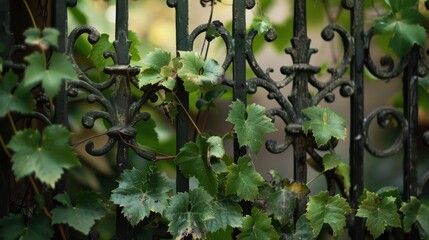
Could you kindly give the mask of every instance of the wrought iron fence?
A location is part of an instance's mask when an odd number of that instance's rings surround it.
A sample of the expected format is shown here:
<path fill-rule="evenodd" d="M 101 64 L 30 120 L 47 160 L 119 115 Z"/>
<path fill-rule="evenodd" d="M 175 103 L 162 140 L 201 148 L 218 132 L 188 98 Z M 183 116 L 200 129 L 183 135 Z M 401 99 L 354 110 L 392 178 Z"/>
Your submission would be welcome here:
<path fill-rule="evenodd" d="M 257 30 L 248 30 L 246 26 L 246 11 L 253 8 L 255 4 L 255 0 L 233 1 L 232 8 L 233 23 L 231 33 L 221 23 L 215 26 L 226 46 L 227 52 L 222 67 L 232 69 L 232 80 L 225 80 L 224 84 L 233 89 L 233 99 L 246 103 L 246 95 L 255 93 L 258 87 L 266 89 L 270 100 L 276 101 L 279 107 L 267 110 L 267 116 L 280 119 L 285 123 L 285 135 L 282 144 L 272 140 L 266 142 L 267 150 L 274 154 L 280 153 L 289 148 L 293 149 L 293 164 L 295 181 L 307 182 L 307 155 L 315 154 L 308 141 L 308 137 L 300 130 L 304 118 L 302 110 L 308 107 L 316 105 L 323 100 L 332 103 L 335 99 L 333 91 L 339 88 L 340 95 L 351 98 L 340 101 L 350 101 L 350 134 L 349 155 L 351 170 L 350 202 L 355 210 L 364 187 L 364 175 L 365 151 L 377 157 L 391 156 L 403 148 L 403 197 L 408 200 L 412 195 L 419 195 L 427 182 L 419 183 L 416 172 L 417 152 L 418 131 L 418 78 L 426 74 L 429 67 L 425 50 L 415 46 L 408 55 L 396 62 L 389 58 L 382 58 L 382 67 L 376 65 L 369 51 L 373 37 L 373 30 L 364 31 L 364 1 L 342 0 L 342 7 L 350 12 L 350 29 L 332 23 L 322 30 L 322 39 L 331 41 L 336 33 L 340 37 L 344 51 L 341 64 L 336 68 L 329 69 L 330 79 L 326 82 L 318 81 L 316 76 L 321 67 L 310 65 L 310 59 L 317 49 L 311 48 L 311 41 L 307 34 L 307 1 L 297 0 L 293 1 L 293 36 L 290 47 L 285 49 L 286 54 L 290 55 L 293 61 L 292 65 L 281 67 L 280 71 L 284 75 L 284 79 L 275 79 L 259 65 L 253 51 L 253 41 L 257 34 Z M 100 37 L 100 33 L 92 26 L 79 26 L 68 34 L 67 25 L 67 9 L 79 3 L 72 0 L 53 0 L 53 26 L 61 31 L 59 50 L 69 54 L 81 81 L 68 83 L 56 99 L 56 123 L 67 124 L 67 95 L 76 95 L 79 88 L 89 92 L 88 101 L 101 105 L 104 110 L 93 110 L 84 114 L 82 121 L 83 127 L 92 128 L 96 119 L 102 118 L 110 124 L 108 140 L 104 146 L 96 148 L 91 141 L 86 143 L 86 151 L 93 156 L 101 156 L 116 148 L 117 175 L 129 167 L 128 152 L 130 147 L 138 155 L 147 159 L 153 159 L 154 155 L 138 147 L 136 140 L 136 131 L 133 126 L 138 122 L 150 118 L 149 113 L 141 113 L 140 109 L 154 98 L 157 88 L 146 88 L 141 98 L 136 98 L 130 89 L 139 86 L 135 77 L 139 72 L 139 68 L 130 65 L 129 41 L 127 37 L 128 27 L 128 1 L 120 0 L 116 1 L 116 19 L 114 52 L 105 53 L 105 57 L 113 58 L 114 65 L 105 67 L 104 72 L 110 76 L 104 83 L 95 83 L 79 67 L 74 60 L 73 51 L 76 40 L 83 34 L 88 34 L 88 41 L 92 44 L 96 43 Z M 390 108 L 382 107 L 365 116 L 364 101 L 364 73 L 365 69 L 381 80 L 390 79 L 401 75 L 403 81 L 403 112 Z M 194 29 L 189 30 L 189 4 L 197 4 L 182 0 L 167 0 L 167 5 L 176 11 L 176 49 L 184 51 L 192 50 L 195 39 L 209 28 L 209 24 L 203 24 Z M 16 32 L 12 33 L 11 14 L 18 14 L 13 8 L 14 1 L 0 0 L 0 38 L 6 49 L 3 54 L 5 68 L 22 69 L 22 64 L 14 61 L 14 55 L 20 48 L 15 46 Z M 369 126 L 375 118 L 384 127 L 388 125 L 389 118 L 394 118 L 401 130 L 400 135 L 388 150 L 378 149 L 369 143 Z M 179 107 L 176 123 L 177 135 L 177 152 L 189 139 L 189 130 L 188 121 L 185 111 Z M 118 206 L 116 229 L 118 239 L 131 239 L 133 230 Z M 353 239 L 364 239 L 364 224 L 361 218 L 356 217 L 351 220 L 350 235 Z M 178 171 L 176 181 L 177 192 L 189 190 L 189 181 Z M 177 96 L 185 108 L 189 107 L 188 95 L 180 85 Z M 246 153 L 246 148 L 240 147 L 235 138 L 234 143 L 234 156 L 235 160 Z M 271 29 L 265 35 L 266 40 L 273 41 L 278 33 Z M 8 198 L 8 186 L 2 183 L 2 201 Z M 305 201 L 300 201 L 297 211 L 299 215 L 305 212 Z M 249 79 L 246 75 L 246 67 L 250 67 L 256 77 Z M 281 88 L 292 85 L 292 90 L 287 96 L 282 93 Z M 2 204 L 2 216 L 8 212 L 9 204 Z M 314 95 L 310 93 L 309 86 L 318 90 Z M 330 191 L 335 192 L 335 185 L 329 185 Z M 429 137 L 425 135 L 426 142 Z"/>

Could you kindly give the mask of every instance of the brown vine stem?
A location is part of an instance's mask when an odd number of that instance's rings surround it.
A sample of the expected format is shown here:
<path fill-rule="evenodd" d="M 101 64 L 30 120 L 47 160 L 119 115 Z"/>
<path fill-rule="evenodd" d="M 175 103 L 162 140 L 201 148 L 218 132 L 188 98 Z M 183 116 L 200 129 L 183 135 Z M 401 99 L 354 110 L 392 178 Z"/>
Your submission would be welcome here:
<path fill-rule="evenodd" d="M 187 111 L 182 103 L 178 97 L 173 91 L 172 93 L 175 97 L 179 104 L 182 108 L 186 114 L 188 118 L 200 136 L 202 133 L 196 124 L 193 120 L 188 111 Z"/>

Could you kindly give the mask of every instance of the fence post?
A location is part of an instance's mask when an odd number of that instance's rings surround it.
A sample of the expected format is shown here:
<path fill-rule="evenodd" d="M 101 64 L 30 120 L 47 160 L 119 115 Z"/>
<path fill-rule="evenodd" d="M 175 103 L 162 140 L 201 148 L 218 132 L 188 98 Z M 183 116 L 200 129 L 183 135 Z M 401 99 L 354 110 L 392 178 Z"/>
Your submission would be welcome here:
<path fill-rule="evenodd" d="M 364 181 L 363 172 L 364 174 L 364 134 L 363 130 L 364 112 L 364 56 L 365 43 L 363 25 L 363 0 L 356 0 L 351 12 L 351 32 L 354 39 L 354 53 L 352 57 L 350 77 L 354 81 L 355 85 L 354 93 L 351 97 L 350 106 L 350 146 L 349 150 L 350 164 L 350 177 L 351 185 L 350 194 L 351 206 L 354 210 L 358 208 L 358 200 L 363 191 Z M 364 223 L 362 218 L 356 217 L 353 214 L 352 218 L 350 234 L 353 239 L 357 240 L 364 239 Z"/>

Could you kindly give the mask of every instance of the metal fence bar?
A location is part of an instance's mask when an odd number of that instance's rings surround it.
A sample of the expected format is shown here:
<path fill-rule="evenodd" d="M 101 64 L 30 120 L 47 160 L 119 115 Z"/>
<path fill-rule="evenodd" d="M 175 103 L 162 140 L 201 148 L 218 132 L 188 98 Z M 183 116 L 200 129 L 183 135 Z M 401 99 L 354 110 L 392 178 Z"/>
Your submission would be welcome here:
<path fill-rule="evenodd" d="M 176 11 L 176 51 L 188 51 L 192 49 L 192 46 L 190 46 L 189 35 L 189 11 L 188 0 L 167 0 L 167 5 L 170 7 L 174 7 Z M 179 81 L 176 94 L 182 105 L 182 106 L 177 108 L 178 112 L 176 118 L 176 152 L 178 153 L 180 149 L 189 141 L 188 130 L 189 132 L 189 120 L 186 113 L 189 109 L 189 94 L 185 90 L 183 84 Z M 180 172 L 178 166 L 176 169 L 176 192 L 184 192 L 189 190 L 189 180 Z"/>
<path fill-rule="evenodd" d="M 416 196 L 417 180 L 417 171 L 416 169 L 417 153 L 418 114 L 418 71 L 419 49 L 416 45 L 407 57 L 409 58 L 408 64 L 404 71 L 403 81 L 404 117 L 408 121 L 409 127 L 408 133 L 404 143 L 403 172 L 403 200 L 409 200 L 411 196 Z"/>
<path fill-rule="evenodd" d="M 247 1 L 233 1 L 232 13 L 233 15 L 233 25 L 232 34 L 234 41 L 233 75 L 234 84 L 233 89 L 233 100 L 237 101 L 237 100 L 247 104 L 246 97 L 247 90 L 246 89 L 246 24 L 245 20 L 246 14 L 246 8 L 252 8 L 254 4 L 250 3 Z M 238 158 L 246 154 L 246 147 L 239 147 L 238 139 L 234 136 L 234 161 L 237 162 Z"/>
<path fill-rule="evenodd" d="M 351 205 L 353 209 L 358 209 L 358 199 L 361 195 L 363 191 L 364 179 L 363 175 L 364 171 L 364 134 L 363 130 L 364 112 L 364 60 L 365 56 L 364 53 L 365 43 L 363 25 L 363 1 L 355 1 L 351 13 L 351 33 L 354 39 L 354 54 L 352 58 L 350 76 L 355 84 L 354 94 L 350 98 L 350 146 L 349 150 L 350 164 L 350 179 L 351 183 L 350 196 Z M 362 218 L 352 216 L 350 235 L 354 240 L 364 239 L 364 223 Z"/>

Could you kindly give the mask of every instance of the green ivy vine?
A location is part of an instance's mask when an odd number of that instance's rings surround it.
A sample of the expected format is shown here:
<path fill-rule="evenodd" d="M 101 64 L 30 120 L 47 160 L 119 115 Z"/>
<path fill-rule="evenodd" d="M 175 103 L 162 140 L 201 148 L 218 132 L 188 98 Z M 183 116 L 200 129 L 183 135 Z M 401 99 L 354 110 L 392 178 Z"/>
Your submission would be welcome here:
<path fill-rule="evenodd" d="M 264 179 L 255 169 L 253 159 L 259 152 L 266 134 L 276 131 L 274 124 L 265 114 L 265 107 L 255 104 L 246 105 L 239 101 L 232 101 L 226 121 L 232 124 L 232 129 L 222 134 L 214 134 L 198 127 L 189 113 L 187 114 L 197 133 L 195 140 L 185 144 L 176 156 L 171 156 L 184 177 L 197 179 L 198 184 L 188 192 L 175 192 L 173 186 L 158 168 L 156 162 L 146 171 L 135 168 L 126 170 L 117 179 L 118 185 L 107 200 L 94 192 L 80 191 L 74 199 L 66 192 L 52 197 L 59 204 L 48 210 L 40 188 L 53 189 L 64 172 L 81 164 L 73 148 L 68 144 L 72 133 L 63 126 L 54 124 L 41 131 L 34 129 L 17 130 L 11 114 L 15 112 L 30 115 L 34 110 L 31 90 L 39 84 L 48 97 L 51 104 L 65 80 L 79 80 L 66 54 L 57 52 L 59 31 L 52 28 L 39 29 L 35 27 L 25 31 L 25 43 L 33 48 L 34 52 L 25 58 L 27 64 L 22 81 L 11 71 L 2 73 L 0 84 L 0 117 L 7 117 L 15 134 L 7 144 L 0 138 L 1 146 L 12 161 L 12 168 L 16 181 L 27 177 L 36 193 L 33 213 L 25 215 L 13 214 L 0 219 L 0 239 L 9 240 L 49 239 L 53 237 L 53 226 L 59 226 L 62 238 L 66 239 L 64 224 L 86 235 L 98 220 L 111 213 L 109 204 L 113 203 L 122 207 L 122 213 L 129 221 L 132 226 L 136 226 L 146 218 L 154 224 L 167 224 L 169 233 L 177 240 L 188 235 L 195 239 L 230 239 L 234 229 L 239 229 L 238 239 L 270 240 L 275 239 L 317 239 L 325 229 L 329 229 L 335 239 L 342 235 L 351 215 L 364 218 L 366 229 L 374 239 L 395 228 L 407 233 L 415 226 L 421 229 L 422 237 L 429 238 L 429 205 L 414 197 L 404 203 L 397 188 L 385 188 L 375 192 L 365 190 L 357 209 L 352 209 L 347 199 L 350 187 L 350 168 L 333 149 L 330 141 L 344 139 L 347 133 L 346 120 L 330 109 L 316 106 L 303 110 L 306 118 L 302 125 L 302 132 L 313 137 L 317 146 L 326 146 L 330 151 L 323 156 L 323 166 L 319 176 L 330 170 L 343 181 L 344 188 L 340 194 L 330 195 L 326 190 L 310 195 L 308 186 L 313 180 L 306 183 L 295 182 L 282 176 L 273 169 L 268 179 Z M 200 107 L 211 104 L 224 93 L 216 91 L 224 76 L 224 70 L 215 60 L 202 57 L 200 53 L 180 51 L 174 59 L 166 50 L 156 49 L 141 58 L 135 45 L 131 45 L 133 60 L 142 62 L 141 71 L 138 77 L 140 88 L 157 85 L 165 89 L 164 103 L 173 108 L 184 108 L 175 92 L 178 80 L 183 81 L 186 92 L 203 94 L 199 101 Z M 393 34 L 389 45 L 400 56 L 406 55 L 414 44 L 423 45 L 427 34 L 419 24 L 421 19 L 414 0 L 386 0 L 392 11 L 375 21 L 375 31 L 380 34 Z M 104 51 L 109 51 L 113 47 L 104 33 L 99 42 L 93 46 L 89 56 L 98 70 L 109 64 L 106 59 L 100 57 Z M 224 147 L 224 141 L 234 134 L 238 137 L 239 145 L 247 147 L 250 153 L 233 162 Z M 252 21 L 252 27 L 260 33 L 268 31 L 272 26 L 267 16 L 261 16 Z M 308 199 L 306 211 L 299 219 L 293 219 L 298 199 Z M 241 204 L 244 200 L 251 205 L 251 212 L 244 212 Z M 48 62 L 46 51 L 53 51 Z"/>

